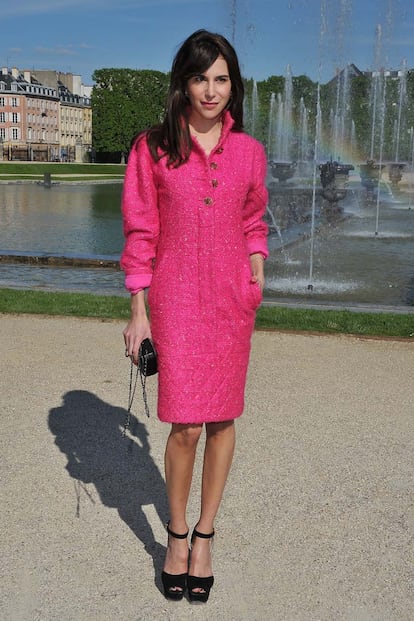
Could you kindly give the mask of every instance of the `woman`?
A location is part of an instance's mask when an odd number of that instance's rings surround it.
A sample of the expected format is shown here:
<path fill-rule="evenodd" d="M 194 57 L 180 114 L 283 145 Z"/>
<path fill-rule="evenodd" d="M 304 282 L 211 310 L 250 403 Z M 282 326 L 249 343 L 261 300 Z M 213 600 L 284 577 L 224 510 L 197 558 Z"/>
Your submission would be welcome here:
<path fill-rule="evenodd" d="M 127 352 L 136 361 L 141 340 L 152 336 L 159 358 L 158 414 L 160 421 L 172 423 L 165 454 L 165 472 L 170 514 L 167 551 L 162 578 L 165 596 L 170 599 L 181 599 L 187 587 L 190 601 L 207 601 L 213 582 L 210 542 L 214 534 L 214 524 L 233 457 L 235 441 L 234 421 L 243 411 L 245 381 L 256 308 L 260 305 L 264 283 L 263 263 L 267 255 L 267 225 L 262 221 L 267 199 L 265 184 L 266 162 L 263 146 L 243 132 L 243 85 L 235 50 L 224 37 L 201 30 L 191 35 L 182 45 L 173 62 L 164 122 L 138 137 L 130 153 L 125 179 L 122 205 L 126 243 L 121 259 L 127 289 L 131 292 L 131 318 L 123 333 Z M 187 543 L 188 529 L 186 513 L 197 445 L 204 425 L 206 433 L 202 482 L 200 516 L 191 538 L 191 555 Z M 144 289 L 149 287 L 150 322 L 146 313 Z"/>

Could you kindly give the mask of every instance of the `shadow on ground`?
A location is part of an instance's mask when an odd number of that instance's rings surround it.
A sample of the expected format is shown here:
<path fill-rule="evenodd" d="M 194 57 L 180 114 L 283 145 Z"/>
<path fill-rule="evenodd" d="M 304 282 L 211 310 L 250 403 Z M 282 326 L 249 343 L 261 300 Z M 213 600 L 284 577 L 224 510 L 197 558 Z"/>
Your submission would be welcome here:
<path fill-rule="evenodd" d="M 153 560 L 156 586 L 161 588 L 158 578 L 161 572 L 166 550 L 156 541 L 151 527 L 143 510 L 144 505 L 153 505 L 162 523 L 166 522 L 168 511 L 164 481 L 159 470 L 151 456 L 146 426 L 134 417 L 131 422 L 130 438 L 122 438 L 122 431 L 126 415 L 125 409 L 110 405 L 88 391 L 75 390 L 66 393 L 63 397 L 63 405 L 49 410 L 49 429 L 55 437 L 55 443 L 68 459 L 66 469 L 74 481 L 76 505 L 76 516 L 80 516 L 82 509 L 82 503 L 94 501 L 86 486 L 93 483 L 104 506 L 117 509 L 119 515 L 141 542 Z"/>

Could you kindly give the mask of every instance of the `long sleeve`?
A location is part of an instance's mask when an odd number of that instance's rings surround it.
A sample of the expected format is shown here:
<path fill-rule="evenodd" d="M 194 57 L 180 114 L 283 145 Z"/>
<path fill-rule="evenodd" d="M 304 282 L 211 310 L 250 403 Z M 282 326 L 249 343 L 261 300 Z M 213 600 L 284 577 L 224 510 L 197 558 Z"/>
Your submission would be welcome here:
<path fill-rule="evenodd" d="M 154 179 L 154 163 L 151 156 L 144 136 L 141 136 L 131 150 L 125 175 L 122 199 L 123 228 L 125 239 L 125 245 L 121 257 L 120 264 L 125 274 L 125 287 L 132 293 L 149 286 L 152 280 L 153 264 L 156 255 L 159 232 L 159 223 L 158 200 L 156 185 Z"/>
<path fill-rule="evenodd" d="M 263 218 L 267 204 L 268 196 L 266 185 L 267 161 L 264 149 L 260 143 L 256 143 L 253 158 L 252 181 L 244 208 L 243 213 L 243 226 L 249 254 L 261 253 L 266 259 L 269 253 L 267 246 L 267 239 L 268 227 Z"/>

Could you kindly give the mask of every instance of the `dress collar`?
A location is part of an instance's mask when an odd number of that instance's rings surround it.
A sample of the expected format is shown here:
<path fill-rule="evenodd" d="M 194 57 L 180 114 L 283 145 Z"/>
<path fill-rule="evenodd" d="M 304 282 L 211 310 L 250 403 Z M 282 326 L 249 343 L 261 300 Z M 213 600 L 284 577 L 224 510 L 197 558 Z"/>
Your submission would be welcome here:
<path fill-rule="evenodd" d="M 222 129 L 220 138 L 216 148 L 220 146 L 223 141 L 225 140 L 232 129 L 234 125 L 234 120 L 231 115 L 231 113 L 227 110 L 225 110 L 222 116 Z"/>
<path fill-rule="evenodd" d="M 222 148 L 223 143 L 225 142 L 234 125 L 234 120 L 228 110 L 225 110 L 222 115 L 221 119 L 222 125 L 220 137 L 215 147 L 213 148 L 208 157 L 217 151 L 217 149 Z M 193 144 L 193 148 L 200 150 L 204 155 L 205 152 L 196 138 L 192 139 Z"/>

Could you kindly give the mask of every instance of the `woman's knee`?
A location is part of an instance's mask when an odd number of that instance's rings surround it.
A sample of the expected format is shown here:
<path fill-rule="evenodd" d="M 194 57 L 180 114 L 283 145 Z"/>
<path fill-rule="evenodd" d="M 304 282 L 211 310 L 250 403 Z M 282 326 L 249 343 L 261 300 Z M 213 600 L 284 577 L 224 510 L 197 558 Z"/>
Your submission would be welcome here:
<path fill-rule="evenodd" d="M 192 448 L 197 445 L 202 431 L 202 425 L 191 425 L 173 424 L 171 431 L 171 436 L 177 444 L 183 448 Z"/>
<path fill-rule="evenodd" d="M 235 428 L 234 424 L 234 420 L 228 420 L 230 421 L 225 421 L 214 423 L 206 423 L 206 431 L 207 437 L 211 437 L 225 435 L 229 434 L 233 436 Z"/>

